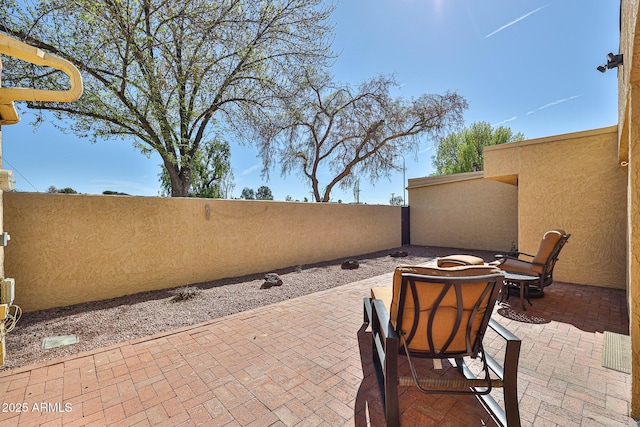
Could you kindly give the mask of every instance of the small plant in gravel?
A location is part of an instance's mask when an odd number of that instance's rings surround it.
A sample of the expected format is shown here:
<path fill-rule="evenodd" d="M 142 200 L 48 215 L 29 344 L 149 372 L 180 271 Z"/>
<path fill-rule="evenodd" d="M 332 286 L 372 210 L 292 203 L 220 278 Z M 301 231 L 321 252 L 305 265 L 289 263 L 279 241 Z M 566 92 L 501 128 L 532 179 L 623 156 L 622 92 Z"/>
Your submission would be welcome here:
<path fill-rule="evenodd" d="M 170 302 L 174 303 L 186 301 L 195 298 L 200 294 L 200 290 L 194 287 L 187 286 L 176 289 L 173 296 L 170 298 Z"/>

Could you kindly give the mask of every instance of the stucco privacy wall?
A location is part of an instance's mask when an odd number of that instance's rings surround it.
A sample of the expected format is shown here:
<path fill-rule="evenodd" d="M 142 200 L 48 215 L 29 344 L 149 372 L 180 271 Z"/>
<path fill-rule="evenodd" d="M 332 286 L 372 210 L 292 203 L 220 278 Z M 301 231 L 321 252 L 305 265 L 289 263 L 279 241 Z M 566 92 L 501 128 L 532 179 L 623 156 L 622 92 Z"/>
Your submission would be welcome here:
<path fill-rule="evenodd" d="M 401 246 L 401 207 L 231 200 L 42 194 L 34 193 L 4 193 L 5 228 L 13 236 L 5 258 L 6 275 L 16 279 L 16 304 L 29 311 L 115 297 L 134 293 L 262 272 L 285 267 L 347 257 Z"/>
<path fill-rule="evenodd" d="M 473 172 L 452 175 L 409 179 L 408 190 L 411 213 L 411 240 L 412 244 L 503 251 L 510 251 L 512 244 L 517 244 L 517 187 L 483 178 L 483 172 Z"/>
<path fill-rule="evenodd" d="M 484 177 L 511 182 L 517 177 L 518 191 L 518 240 L 519 250 L 529 253 L 535 253 L 543 233 L 552 228 L 561 228 L 572 235 L 562 252 L 553 277 L 561 281 L 624 289 L 626 281 L 626 233 L 627 229 L 626 170 L 617 160 L 617 126 L 607 128 L 486 147 L 484 151 L 485 166 Z"/>

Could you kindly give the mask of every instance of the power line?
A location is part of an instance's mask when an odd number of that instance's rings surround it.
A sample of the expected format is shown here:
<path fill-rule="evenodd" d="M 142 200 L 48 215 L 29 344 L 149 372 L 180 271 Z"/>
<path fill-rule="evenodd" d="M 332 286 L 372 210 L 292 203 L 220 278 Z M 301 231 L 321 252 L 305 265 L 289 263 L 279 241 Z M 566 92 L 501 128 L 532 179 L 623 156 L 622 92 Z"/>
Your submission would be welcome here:
<path fill-rule="evenodd" d="M 35 192 L 40 192 L 27 178 L 10 163 L 7 159 L 3 157 L 2 160 L 2 161 L 7 163 L 12 169 L 13 170 L 19 175 L 30 185 L 37 191 Z"/>

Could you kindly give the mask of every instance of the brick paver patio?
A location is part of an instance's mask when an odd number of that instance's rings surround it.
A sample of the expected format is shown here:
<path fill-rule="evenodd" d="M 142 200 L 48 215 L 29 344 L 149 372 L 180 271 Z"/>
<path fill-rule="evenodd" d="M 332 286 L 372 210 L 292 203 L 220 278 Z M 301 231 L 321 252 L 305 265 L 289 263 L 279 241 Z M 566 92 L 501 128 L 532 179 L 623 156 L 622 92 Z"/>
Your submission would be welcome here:
<path fill-rule="evenodd" d="M 362 330 L 362 299 L 373 285 L 390 284 L 391 273 L 322 292 L 255 309 L 194 326 L 24 368 L 0 373 L 0 426 L 160 425 L 255 426 L 384 426 L 377 387 L 371 375 L 367 333 Z M 536 324 L 518 322 L 494 313 L 495 318 L 523 340 L 519 374 L 520 409 L 523 426 L 637 426 L 629 416 L 630 375 L 601 367 L 604 330 L 627 333 L 628 323 L 624 291 L 555 283 L 543 299 L 534 299 L 526 314 L 543 317 L 548 323 Z M 423 395 L 411 387 L 401 397 L 402 424 L 406 426 L 478 426 L 495 424 L 473 397 Z M 511 298 L 512 306 L 519 307 L 517 296 Z"/>

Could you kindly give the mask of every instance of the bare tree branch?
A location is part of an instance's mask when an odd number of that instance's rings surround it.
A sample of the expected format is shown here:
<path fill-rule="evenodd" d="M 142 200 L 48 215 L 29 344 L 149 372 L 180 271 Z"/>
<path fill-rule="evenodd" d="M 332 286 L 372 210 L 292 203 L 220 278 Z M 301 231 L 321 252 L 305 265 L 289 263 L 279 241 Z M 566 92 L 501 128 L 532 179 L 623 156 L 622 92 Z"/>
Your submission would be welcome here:
<path fill-rule="evenodd" d="M 397 163 L 401 153 L 416 152 L 420 144 L 420 138 L 436 139 L 444 132 L 462 124 L 462 113 L 467 107 L 466 100 L 454 92 L 441 95 L 423 95 L 416 99 L 407 100 L 391 96 L 391 90 L 399 85 L 393 76 L 378 76 L 365 81 L 356 89 L 335 84 L 326 76 L 307 72 L 307 89 L 297 93 L 295 98 L 289 98 L 286 107 L 287 113 L 277 120 L 269 120 L 263 124 L 262 140 L 270 148 L 261 150 L 265 165 L 270 165 L 275 155 L 280 161 L 283 175 L 296 171 L 308 179 L 316 201 L 329 202 L 334 186 L 351 187 L 363 175 L 373 182 L 399 168 Z M 320 174 L 328 171 L 332 177 L 321 189 Z"/>

